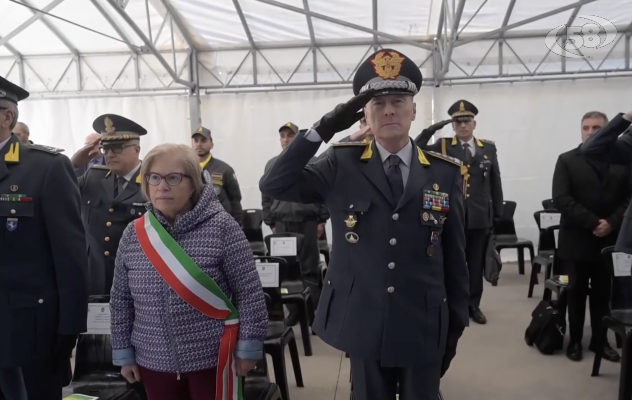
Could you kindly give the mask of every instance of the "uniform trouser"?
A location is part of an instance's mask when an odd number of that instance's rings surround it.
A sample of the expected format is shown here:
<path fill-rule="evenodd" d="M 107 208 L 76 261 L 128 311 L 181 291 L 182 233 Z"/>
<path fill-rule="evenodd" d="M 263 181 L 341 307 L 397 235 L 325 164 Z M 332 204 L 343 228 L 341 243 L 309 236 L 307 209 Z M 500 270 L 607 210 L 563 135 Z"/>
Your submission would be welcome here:
<path fill-rule="evenodd" d="M 314 307 L 317 307 L 320 296 L 320 290 L 319 286 L 320 272 L 319 267 L 320 259 L 320 255 L 318 243 L 317 231 L 318 221 L 314 220 L 307 220 L 302 222 L 275 222 L 275 228 L 277 233 L 289 232 L 302 234 L 304 237 L 303 245 L 298 254 L 303 274 L 304 279 L 310 290 Z M 292 307 L 287 308 L 292 312 Z"/>
<path fill-rule="evenodd" d="M 368 360 L 350 355 L 351 370 L 355 400 L 396 400 L 397 387 L 399 383 L 399 400 L 434 400 L 438 398 L 440 382 L 441 362 L 421 367 L 410 367 L 404 368 L 382 367 L 379 360 Z"/>
<path fill-rule="evenodd" d="M 21 368 L 18 367 L 14 368 L 0 368 L 0 400 L 26 400 L 28 399 Z"/>
<path fill-rule="evenodd" d="M 468 266 L 470 281 L 470 308 L 479 308 L 483 291 L 483 272 L 485 263 L 487 247 L 490 239 L 490 229 L 485 228 L 483 229 L 465 229 L 466 237 L 466 261 Z"/>
<path fill-rule="evenodd" d="M 608 305 L 610 293 L 610 282 L 607 268 L 603 264 L 599 258 L 592 262 L 580 261 L 565 261 L 569 275 L 568 298 L 569 335 L 572 343 L 581 343 L 583 336 L 586 308 L 586 297 L 589 295 L 590 307 L 590 314 L 592 333 L 592 337 L 596 339 L 604 316 L 608 313 Z M 589 293 L 589 280 L 591 289 Z"/>

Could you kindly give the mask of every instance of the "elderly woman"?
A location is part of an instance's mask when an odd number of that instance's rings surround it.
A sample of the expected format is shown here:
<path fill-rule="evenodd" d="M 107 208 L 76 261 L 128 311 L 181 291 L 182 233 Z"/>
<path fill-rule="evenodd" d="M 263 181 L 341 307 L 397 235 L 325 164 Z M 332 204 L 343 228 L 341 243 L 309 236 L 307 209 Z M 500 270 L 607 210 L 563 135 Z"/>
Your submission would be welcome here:
<path fill-rule="evenodd" d="M 147 214 L 128 225 L 121 239 L 116 259 L 114 280 L 111 295 L 111 328 L 114 365 L 122 366 L 122 375 L 131 383 L 143 381 L 149 400 L 233 400 L 238 398 L 240 388 L 238 375 L 245 375 L 263 355 L 263 344 L 267 330 L 267 312 L 263 291 L 250 247 L 237 222 L 225 211 L 215 194 L 209 173 L 200 171 L 197 155 L 187 145 L 163 144 L 150 151 L 143 163 L 141 171 L 143 192 L 150 200 Z"/>

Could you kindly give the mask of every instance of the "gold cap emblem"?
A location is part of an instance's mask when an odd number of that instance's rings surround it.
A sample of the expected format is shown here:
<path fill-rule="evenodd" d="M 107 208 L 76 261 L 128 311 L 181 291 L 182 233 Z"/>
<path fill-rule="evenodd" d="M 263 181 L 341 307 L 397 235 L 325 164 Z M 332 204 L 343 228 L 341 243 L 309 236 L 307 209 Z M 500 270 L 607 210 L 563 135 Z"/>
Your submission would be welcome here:
<path fill-rule="evenodd" d="M 395 79 L 400 75 L 402 64 L 405 59 L 399 53 L 392 51 L 387 54 L 383 51 L 380 51 L 374 58 L 371 62 L 373 63 L 376 74 L 380 77 L 384 79 Z"/>
<path fill-rule="evenodd" d="M 111 135 L 115 133 L 116 131 L 116 129 L 112 121 L 109 117 L 105 117 L 104 123 L 105 127 L 105 130 L 108 135 Z"/>
<path fill-rule="evenodd" d="M 459 110 L 460 112 L 464 112 L 466 111 L 465 108 L 464 102 L 461 101 L 460 103 Z"/>
<path fill-rule="evenodd" d="M 199 133 L 203 132 L 203 127 L 200 126 L 198 130 L 198 132 L 201 132 Z"/>

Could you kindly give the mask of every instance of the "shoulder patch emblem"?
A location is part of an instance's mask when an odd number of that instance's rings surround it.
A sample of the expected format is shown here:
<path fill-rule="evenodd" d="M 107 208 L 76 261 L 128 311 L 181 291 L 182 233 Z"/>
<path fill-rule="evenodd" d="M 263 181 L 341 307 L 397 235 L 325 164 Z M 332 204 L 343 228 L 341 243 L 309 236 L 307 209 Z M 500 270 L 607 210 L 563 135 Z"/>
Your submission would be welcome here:
<path fill-rule="evenodd" d="M 31 149 L 37 150 L 45 152 L 52 154 L 59 154 L 61 153 L 65 150 L 49 146 L 37 144 L 32 144 L 28 146 Z"/>
<path fill-rule="evenodd" d="M 495 145 L 495 142 L 491 140 L 483 139 L 477 139 L 480 140 L 482 142 L 490 144 Z"/>
<path fill-rule="evenodd" d="M 363 147 L 367 146 L 368 143 L 359 141 L 355 141 L 353 142 L 340 142 L 334 143 L 330 146 L 335 147 Z"/>
<path fill-rule="evenodd" d="M 105 170 L 109 171 L 110 169 L 105 165 L 100 165 L 96 164 L 92 166 L 91 165 L 91 169 L 96 169 Z"/>
<path fill-rule="evenodd" d="M 455 165 L 460 166 L 462 165 L 462 161 L 456 158 L 432 151 L 425 151 L 425 152 L 434 157 L 451 163 Z"/>

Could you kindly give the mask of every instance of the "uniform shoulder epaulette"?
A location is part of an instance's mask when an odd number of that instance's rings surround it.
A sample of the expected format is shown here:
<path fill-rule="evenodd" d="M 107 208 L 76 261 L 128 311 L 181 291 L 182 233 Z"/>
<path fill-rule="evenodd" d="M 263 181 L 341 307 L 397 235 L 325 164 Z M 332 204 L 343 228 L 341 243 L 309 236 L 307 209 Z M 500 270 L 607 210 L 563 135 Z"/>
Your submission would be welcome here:
<path fill-rule="evenodd" d="M 495 145 L 495 142 L 491 140 L 485 139 L 477 139 L 480 140 L 482 142 L 490 144 Z"/>
<path fill-rule="evenodd" d="M 29 144 L 28 148 L 41 151 L 56 155 L 61 153 L 65 150 L 49 146 L 37 144 Z"/>
<path fill-rule="evenodd" d="M 335 147 L 365 147 L 370 143 L 359 141 L 355 141 L 351 142 L 340 142 L 334 143 L 330 146 Z"/>
<path fill-rule="evenodd" d="M 96 164 L 91 166 L 91 169 L 96 169 L 105 170 L 109 171 L 111 169 L 105 165 L 102 165 Z"/>
<path fill-rule="evenodd" d="M 462 161 L 454 157 L 448 156 L 437 152 L 431 151 L 424 151 L 427 153 L 432 156 L 436 158 L 438 158 L 451 163 L 455 165 L 460 166 L 463 164 Z"/>

